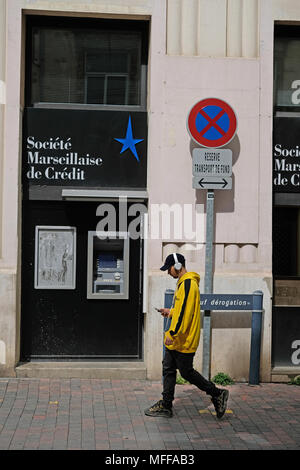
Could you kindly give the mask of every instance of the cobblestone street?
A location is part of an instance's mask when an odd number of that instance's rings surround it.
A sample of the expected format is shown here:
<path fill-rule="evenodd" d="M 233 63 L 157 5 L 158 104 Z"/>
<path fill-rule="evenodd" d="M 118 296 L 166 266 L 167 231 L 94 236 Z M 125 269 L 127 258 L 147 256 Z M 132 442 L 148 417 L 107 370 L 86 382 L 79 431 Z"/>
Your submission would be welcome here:
<path fill-rule="evenodd" d="M 230 392 L 227 412 L 221 420 L 217 419 L 209 397 L 191 385 L 177 385 L 174 406 L 174 414 L 173 419 L 146 417 L 143 410 L 161 398 L 161 385 L 160 381 L 131 380 L 79 379 L 28 379 L 0 378 L 0 450 L 181 450 L 296 450 L 300 448 L 300 388 L 294 385 L 282 384 L 264 384 L 253 386 L 246 384 L 236 384 L 226 387 Z"/>

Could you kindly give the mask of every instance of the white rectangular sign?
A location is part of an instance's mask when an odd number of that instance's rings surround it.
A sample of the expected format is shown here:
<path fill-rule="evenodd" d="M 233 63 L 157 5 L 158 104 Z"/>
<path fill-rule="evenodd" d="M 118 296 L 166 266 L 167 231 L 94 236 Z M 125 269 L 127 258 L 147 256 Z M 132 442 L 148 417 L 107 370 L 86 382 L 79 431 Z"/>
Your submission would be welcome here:
<path fill-rule="evenodd" d="M 232 178 L 230 177 L 219 177 L 213 176 L 215 177 L 208 176 L 210 177 L 204 176 L 193 176 L 193 188 L 196 189 L 232 189 Z"/>
<path fill-rule="evenodd" d="M 232 174 L 232 151 L 229 149 L 205 149 L 195 148 L 192 153 L 193 161 L 193 168 L 192 172 L 193 176 L 202 177 L 214 177 L 212 176 L 221 177 L 230 177 Z"/>

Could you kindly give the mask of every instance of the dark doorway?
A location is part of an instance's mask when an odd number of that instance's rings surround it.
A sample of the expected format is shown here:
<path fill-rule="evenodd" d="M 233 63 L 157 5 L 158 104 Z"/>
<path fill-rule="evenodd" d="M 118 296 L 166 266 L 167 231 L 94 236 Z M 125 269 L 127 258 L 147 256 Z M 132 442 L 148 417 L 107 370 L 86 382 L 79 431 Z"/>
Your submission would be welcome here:
<path fill-rule="evenodd" d="M 78 359 L 131 359 L 136 360 L 141 358 L 142 354 L 141 273 L 142 245 L 140 240 L 129 239 L 129 292 L 128 299 L 87 299 L 87 276 L 88 232 L 96 230 L 99 219 L 95 214 L 100 202 L 23 201 L 22 286 L 21 345 L 21 360 Z M 69 226 L 76 227 L 76 280 L 75 289 L 36 289 L 34 285 L 35 253 L 35 226 Z"/>
<path fill-rule="evenodd" d="M 282 367 L 296 366 L 300 364 L 300 211 L 298 207 L 278 206 L 273 208 L 273 276 L 274 286 L 272 326 L 272 362 L 273 366 Z"/>

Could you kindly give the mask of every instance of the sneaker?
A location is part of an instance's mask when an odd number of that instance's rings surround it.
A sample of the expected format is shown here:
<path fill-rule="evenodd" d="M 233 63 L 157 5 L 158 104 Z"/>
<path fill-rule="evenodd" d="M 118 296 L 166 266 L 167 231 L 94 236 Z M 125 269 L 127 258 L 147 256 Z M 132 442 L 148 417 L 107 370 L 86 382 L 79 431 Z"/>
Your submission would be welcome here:
<path fill-rule="evenodd" d="M 159 400 L 158 402 L 153 405 L 149 408 L 145 410 L 145 415 L 150 416 L 157 417 L 161 416 L 166 417 L 172 417 L 173 415 L 172 409 L 165 408 L 163 405 L 163 400 Z"/>
<path fill-rule="evenodd" d="M 215 397 L 212 397 L 211 400 L 215 408 L 217 417 L 217 418 L 221 419 L 224 414 L 226 410 L 228 397 L 229 397 L 229 391 L 224 389 L 219 396 Z"/>

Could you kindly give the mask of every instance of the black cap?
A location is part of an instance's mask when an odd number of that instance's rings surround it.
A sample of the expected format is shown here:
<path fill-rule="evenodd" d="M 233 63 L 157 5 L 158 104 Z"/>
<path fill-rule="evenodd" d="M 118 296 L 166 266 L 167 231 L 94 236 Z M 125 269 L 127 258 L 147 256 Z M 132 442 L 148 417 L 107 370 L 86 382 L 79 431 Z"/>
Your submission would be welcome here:
<path fill-rule="evenodd" d="M 176 263 L 175 259 L 172 253 L 171 255 L 168 255 L 163 266 L 160 269 L 160 270 L 165 271 L 169 269 L 170 267 L 175 265 Z M 177 258 L 178 262 L 185 266 L 185 260 L 184 256 L 178 253 L 176 253 Z"/>

